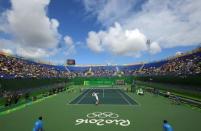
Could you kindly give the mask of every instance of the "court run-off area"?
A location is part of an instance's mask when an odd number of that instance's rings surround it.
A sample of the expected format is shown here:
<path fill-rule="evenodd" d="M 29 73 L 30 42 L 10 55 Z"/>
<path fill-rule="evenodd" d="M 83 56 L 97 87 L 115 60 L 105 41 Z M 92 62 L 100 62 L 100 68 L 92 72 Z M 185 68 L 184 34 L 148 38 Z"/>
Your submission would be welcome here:
<path fill-rule="evenodd" d="M 32 130 L 34 123 L 38 116 L 43 116 L 44 120 L 44 127 L 46 131 L 64 131 L 69 130 L 82 131 L 86 130 L 103 131 L 120 131 L 124 130 L 129 131 L 162 131 L 162 122 L 165 118 L 171 123 L 175 131 L 198 131 L 201 127 L 200 120 L 201 122 L 201 112 L 199 109 L 190 107 L 186 105 L 177 105 L 171 104 L 170 100 L 161 96 L 156 96 L 152 94 L 147 93 L 143 96 L 138 96 L 132 93 L 122 92 L 121 91 L 121 95 L 118 93 L 112 93 L 108 90 L 104 88 L 104 98 L 103 96 L 103 90 L 97 90 L 101 92 L 100 94 L 103 104 L 96 106 L 92 103 L 91 104 L 93 98 L 89 98 L 91 90 L 85 90 L 81 92 L 79 88 L 74 88 L 77 89 L 70 92 L 64 92 L 50 98 L 48 98 L 42 101 L 28 106 L 22 109 L 16 111 L 9 114 L 0 116 L 0 127 L 1 131 L 28 131 Z M 122 95 L 127 99 L 130 98 L 134 101 L 138 101 L 138 105 L 136 106 L 132 104 L 133 106 L 129 105 L 121 96 Z M 118 101 L 122 101 L 115 104 L 116 101 L 112 101 L 112 99 L 118 97 L 119 97 Z M 79 104 L 73 104 L 72 105 L 73 101 Z M 81 99 L 82 96 L 86 96 L 85 97 Z M 110 97 L 112 98 L 110 101 Z M 133 101 L 129 101 L 130 103 Z"/>

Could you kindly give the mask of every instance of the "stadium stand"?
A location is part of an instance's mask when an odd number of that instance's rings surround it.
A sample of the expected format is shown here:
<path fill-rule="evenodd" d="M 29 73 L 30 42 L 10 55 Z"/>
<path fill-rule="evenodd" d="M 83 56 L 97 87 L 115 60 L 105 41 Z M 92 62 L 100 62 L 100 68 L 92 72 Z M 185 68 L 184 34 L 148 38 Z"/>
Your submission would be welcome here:
<path fill-rule="evenodd" d="M 201 52 L 199 51 L 191 54 L 187 54 L 182 56 L 176 57 L 171 59 L 158 62 L 145 64 L 144 68 L 142 69 L 141 74 L 148 75 L 169 75 L 182 76 L 193 75 L 197 75 L 201 73 L 201 62 L 200 64 L 201 56 Z"/>
<path fill-rule="evenodd" d="M 70 77 L 71 74 L 65 70 L 64 66 L 56 66 L 44 64 L 38 63 L 28 60 L 7 55 L 1 53 L 0 56 L 0 77 L 5 79 L 24 78 L 55 78 Z"/>
<path fill-rule="evenodd" d="M 104 76 L 111 76 L 118 75 L 120 71 L 122 76 L 123 75 L 127 76 L 132 75 L 151 75 L 149 76 L 158 75 L 169 75 L 180 76 L 195 75 L 199 75 L 201 72 L 201 51 L 200 46 L 199 48 L 195 50 L 190 53 L 187 53 L 180 56 L 175 56 L 175 57 L 164 60 L 149 63 L 132 65 L 104 65 L 106 66 L 101 65 L 97 66 L 93 65 L 87 66 L 66 66 L 58 65 L 60 66 L 53 65 L 43 64 L 35 62 L 25 59 L 13 56 L 6 55 L 2 53 L 0 55 L 0 77 L 3 78 L 7 79 L 20 78 L 63 78 L 77 76 L 81 77 L 86 76 L 87 72 L 94 72 L 89 75 L 97 76 L 95 77 Z"/>

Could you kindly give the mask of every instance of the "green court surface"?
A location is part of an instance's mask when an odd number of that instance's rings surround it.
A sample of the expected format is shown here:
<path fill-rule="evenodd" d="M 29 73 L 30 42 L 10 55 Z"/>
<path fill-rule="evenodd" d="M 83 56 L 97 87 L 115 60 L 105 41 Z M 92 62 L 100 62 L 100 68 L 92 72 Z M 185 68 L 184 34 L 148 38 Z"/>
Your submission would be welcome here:
<path fill-rule="evenodd" d="M 4 115 L 0 115 L 0 131 L 31 131 L 33 127 L 34 123 L 39 116 L 43 116 L 44 120 L 44 125 L 45 131 L 112 131 L 123 131 L 121 130 L 130 131 L 162 131 L 162 123 L 164 119 L 167 119 L 173 127 L 175 131 L 201 131 L 201 113 L 200 109 L 191 107 L 187 105 L 179 105 L 171 104 L 170 100 L 161 96 L 155 96 L 146 92 L 144 96 L 138 96 L 131 93 L 127 93 L 123 92 L 123 94 L 135 102 L 138 104 L 132 104 L 130 105 L 124 101 L 124 102 L 116 104 L 112 102 L 107 104 L 105 103 L 97 106 L 91 103 L 83 104 L 89 101 L 90 96 L 85 93 L 78 91 L 64 92 L 52 97 L 46 99 L 42 101 L 32 104 L 14 112 Z M 107 101 L 112 94 L 106 91 L 104 95 L 105 99 L 102 101 Z M 119 93 L 115 93 L 111 98 L 121 97 L 121 95 L 116 95 Z M 73 104 L 72 102 L 77 99 L 80 101 L 78 104 Z M 78 97 L 86 95 L 82 100 Z M 120 98 L 119 101 L 123 100 L 125 98 Z M 100 100 L 104 98 L 100 96 Z"/>

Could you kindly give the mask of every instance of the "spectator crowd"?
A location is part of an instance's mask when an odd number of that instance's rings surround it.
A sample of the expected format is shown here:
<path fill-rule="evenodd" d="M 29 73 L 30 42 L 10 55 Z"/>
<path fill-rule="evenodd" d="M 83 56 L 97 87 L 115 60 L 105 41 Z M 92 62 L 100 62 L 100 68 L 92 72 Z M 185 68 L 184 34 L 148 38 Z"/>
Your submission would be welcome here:
<path fill-rule="evenodd" d="M 3 78 L 55 78 L 53 77 L 59 78 L 66 77 L 70 77 L 71 74 L 68 72 L 64 70 L 62 70 L 56 67 L 56 66 L 44 64 L 38 63 L 28 60 L 11 56 L 6 55 L 4 54 L 0 54 L 0 77 Z"/>
<path fill-rule="evenodd" d="M 126 75 L 124 76 L 135 75 L 170 75 L 179 76 L 196 75 L 201 74 L 201 46 L 194 51 L 172 58 L 155 62 L 135 65 L 113 66 L 115 65 L 107 66 L 89 66 L 84 68 L 79 66 L 72 68 L 77 68 L 75 72 L 75 70 L 71 70 L 72 66 L 59 66 L 44 64 L 39 63 L 28 60 L 21 58 L 16 57 L 3 54 L 0 54 L 0 77 L 3 78 L 68 78 L 78 76 L 82 77 L 91 76 L 101 77 L 102 76 L 119 76 Z"/>
<path fill-rule="evenodd" d="M 194 53 L 181 56 L 179 56 L 172 58 L 168 60 L 162 61 L 163 64 L 159 63 L 161 62 L 154 63 L 147 67 L 141 68 L 143 69 L 139 72 L 138 73 L 142 75 L 159 75 L 180 76 L 197 75 L 201 74 L 201 49 Z M 134 74 L 136 73 L 137 75 L 136 71 Z"/>

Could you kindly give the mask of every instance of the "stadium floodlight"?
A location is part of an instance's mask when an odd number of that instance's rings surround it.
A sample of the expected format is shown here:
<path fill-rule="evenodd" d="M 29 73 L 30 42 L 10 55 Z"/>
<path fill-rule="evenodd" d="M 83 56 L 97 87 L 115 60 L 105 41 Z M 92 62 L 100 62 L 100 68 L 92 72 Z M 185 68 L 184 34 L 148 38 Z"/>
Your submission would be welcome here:
<path fill-rule="evenodd" d="M 148 47 L 149 49 L 150 47 L 151 42 L 149 38 L 146 43 Z"/>

